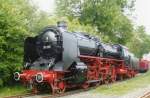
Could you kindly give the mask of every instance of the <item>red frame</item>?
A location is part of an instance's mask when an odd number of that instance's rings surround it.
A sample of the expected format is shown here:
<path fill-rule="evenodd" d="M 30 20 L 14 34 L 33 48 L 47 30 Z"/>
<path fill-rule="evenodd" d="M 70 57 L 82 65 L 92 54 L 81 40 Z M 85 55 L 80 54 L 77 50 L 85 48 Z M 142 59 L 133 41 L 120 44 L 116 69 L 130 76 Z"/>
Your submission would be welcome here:
<path fill-rule="evenodd" d="M 66 88 L 70 88 L 74 87 L 79 86 L 85 89 L 86 87 L 87 89 L 90 85 L 91 84 L 98 85 L 96 84 L 106 83 L 115 82 L 117 78 L 121 79 L 134 77 L 136 75 L 136 71 L 135 70 L 125 66 L 124 60 L 120 60 L 107 58 L 103 58 L 91 56 L 86 56 L 83 55 L 79 56 L 80 60 L 86 64 L 88 69 L 87 74 L 87 81 L 84 82 L 86 83 L 80 84 L 68 84 L 63 80 L 59 81 L 59 79 L 63 79 L 64 75 L 69 72 L 61 71 L 57 71 L 49 70 L 51 71 L 45 70 L 41 71 L 35 70 L 23 70 L 22 74 L 20 74 L 20 78 L 24 85 L 28 84 L 31 81 L 33 81 L 33 77 L 35 77 L 37 73 L 42 73 L 43 75 L 43 82 L 47 82 L 52 89 L 52 93 L 54 94 L 56 93 L 60 93 L 64 92 Z M 33 93 L 37 93 L 38 91 L 37 87 L 36 86 L 34 81 L 33 84 L 33 90 L 32 88 Z"/>

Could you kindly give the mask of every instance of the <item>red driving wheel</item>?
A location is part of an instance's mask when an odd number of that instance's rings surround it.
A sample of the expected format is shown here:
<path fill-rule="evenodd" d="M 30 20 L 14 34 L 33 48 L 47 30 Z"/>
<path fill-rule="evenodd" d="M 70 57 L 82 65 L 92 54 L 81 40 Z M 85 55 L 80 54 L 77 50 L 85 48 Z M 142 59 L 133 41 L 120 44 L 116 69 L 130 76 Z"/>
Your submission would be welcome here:
<path fill-rule="evenodd" d="M 89 87 L 89 83 L 83 83 L 82 86 L 83 89 L 87 89 Z"/>

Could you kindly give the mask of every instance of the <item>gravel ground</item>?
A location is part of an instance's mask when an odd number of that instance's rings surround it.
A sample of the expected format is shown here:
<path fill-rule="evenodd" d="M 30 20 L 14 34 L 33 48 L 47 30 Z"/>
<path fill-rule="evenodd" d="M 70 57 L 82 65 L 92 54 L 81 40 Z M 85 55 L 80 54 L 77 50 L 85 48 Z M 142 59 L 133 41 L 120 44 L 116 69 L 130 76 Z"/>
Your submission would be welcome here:
<path fill-rule="evenodd" d="M 83 92 L 71 95 L 60 97 L 58 98 L 139 98 L 148 92 L 150 92 L 150 85 L 144 88 L 137 89 L 129 93 L 122 96 L 114 96 L 110 95 L 112 96 L 108 95 L 104 95 L 99 93 L 93 93 L 92 90 L 90 91 Z M 40 98 L 44 96 L 41 95 L 35 95 L 37 96 L 25 97 L 26 98 Z"/>
<path fill-rule="evenodd" d="M 81 93 L 80 94 L 76 94 L 62 97 L 60 98 L 139 98 L 148 92 L 150 92 L 150 84 L 148 87 L 144 88 L 137 89 L 130 93 L 126 94 L 122 96 L 113 96 L 105 95 L 98 93 L 94 93 L 90 91 Z"/>
<path fill-rule="evenodd" d="M 132 92 L 125 95 L 121 97 L 118 98 L 139 98 L 146 94 L 146 93 L 150 92 L 150 85 L 144 88 L 141 88 L 137 89 Z"/>
<path fill-rule="evenodd" d="M 77 94 L 72 95 L 61 97 L 62 98 L 118 98 L 118 96 L 111 96 L 99 94 L 96 94 L 89 91 L 85 92 L 84 92 Z"/>

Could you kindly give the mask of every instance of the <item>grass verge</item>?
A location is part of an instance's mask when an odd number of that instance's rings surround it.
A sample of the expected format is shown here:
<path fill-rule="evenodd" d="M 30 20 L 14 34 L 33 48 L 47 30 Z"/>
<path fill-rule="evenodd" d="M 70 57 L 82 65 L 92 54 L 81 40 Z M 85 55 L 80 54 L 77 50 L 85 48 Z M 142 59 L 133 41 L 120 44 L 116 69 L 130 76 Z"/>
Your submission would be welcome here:
<path fill-rule="evenodd" d="M 17 95 L 27 93 L 27 89 L 21 86 L 15 86 L 11 87 L 6 87 L 0 88 L 0 98 L 4 98 L 3 97 Z"/>
<path fill-rule="evenodd" d="M 149 84 L 150 86 L 150 70 L 149 72 L 141 74 L 142 75 L 137 76 L 134 78 L 120 82 L 119 82 L 112 84 L 107 85 L 103 85 L 95 89 L 94 92 L 103 94 L 107 95 L 105 94 L 110 95 L 123 95 L 127 93 L 137 89 L 141 89 L 148 86 Z"/>

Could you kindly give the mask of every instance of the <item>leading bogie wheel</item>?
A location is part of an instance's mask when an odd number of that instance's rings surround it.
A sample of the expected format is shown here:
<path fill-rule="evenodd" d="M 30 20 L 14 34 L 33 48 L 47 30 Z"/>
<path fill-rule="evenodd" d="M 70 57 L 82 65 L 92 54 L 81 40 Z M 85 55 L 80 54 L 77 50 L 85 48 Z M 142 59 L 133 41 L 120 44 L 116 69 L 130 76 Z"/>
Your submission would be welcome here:
<path fill-rule="evenodd" d="M 87 82 L 84 83 L 81 85 L 83 89 L 87 89 L 89 87 L 89 83 L 85 83 Z"/>

